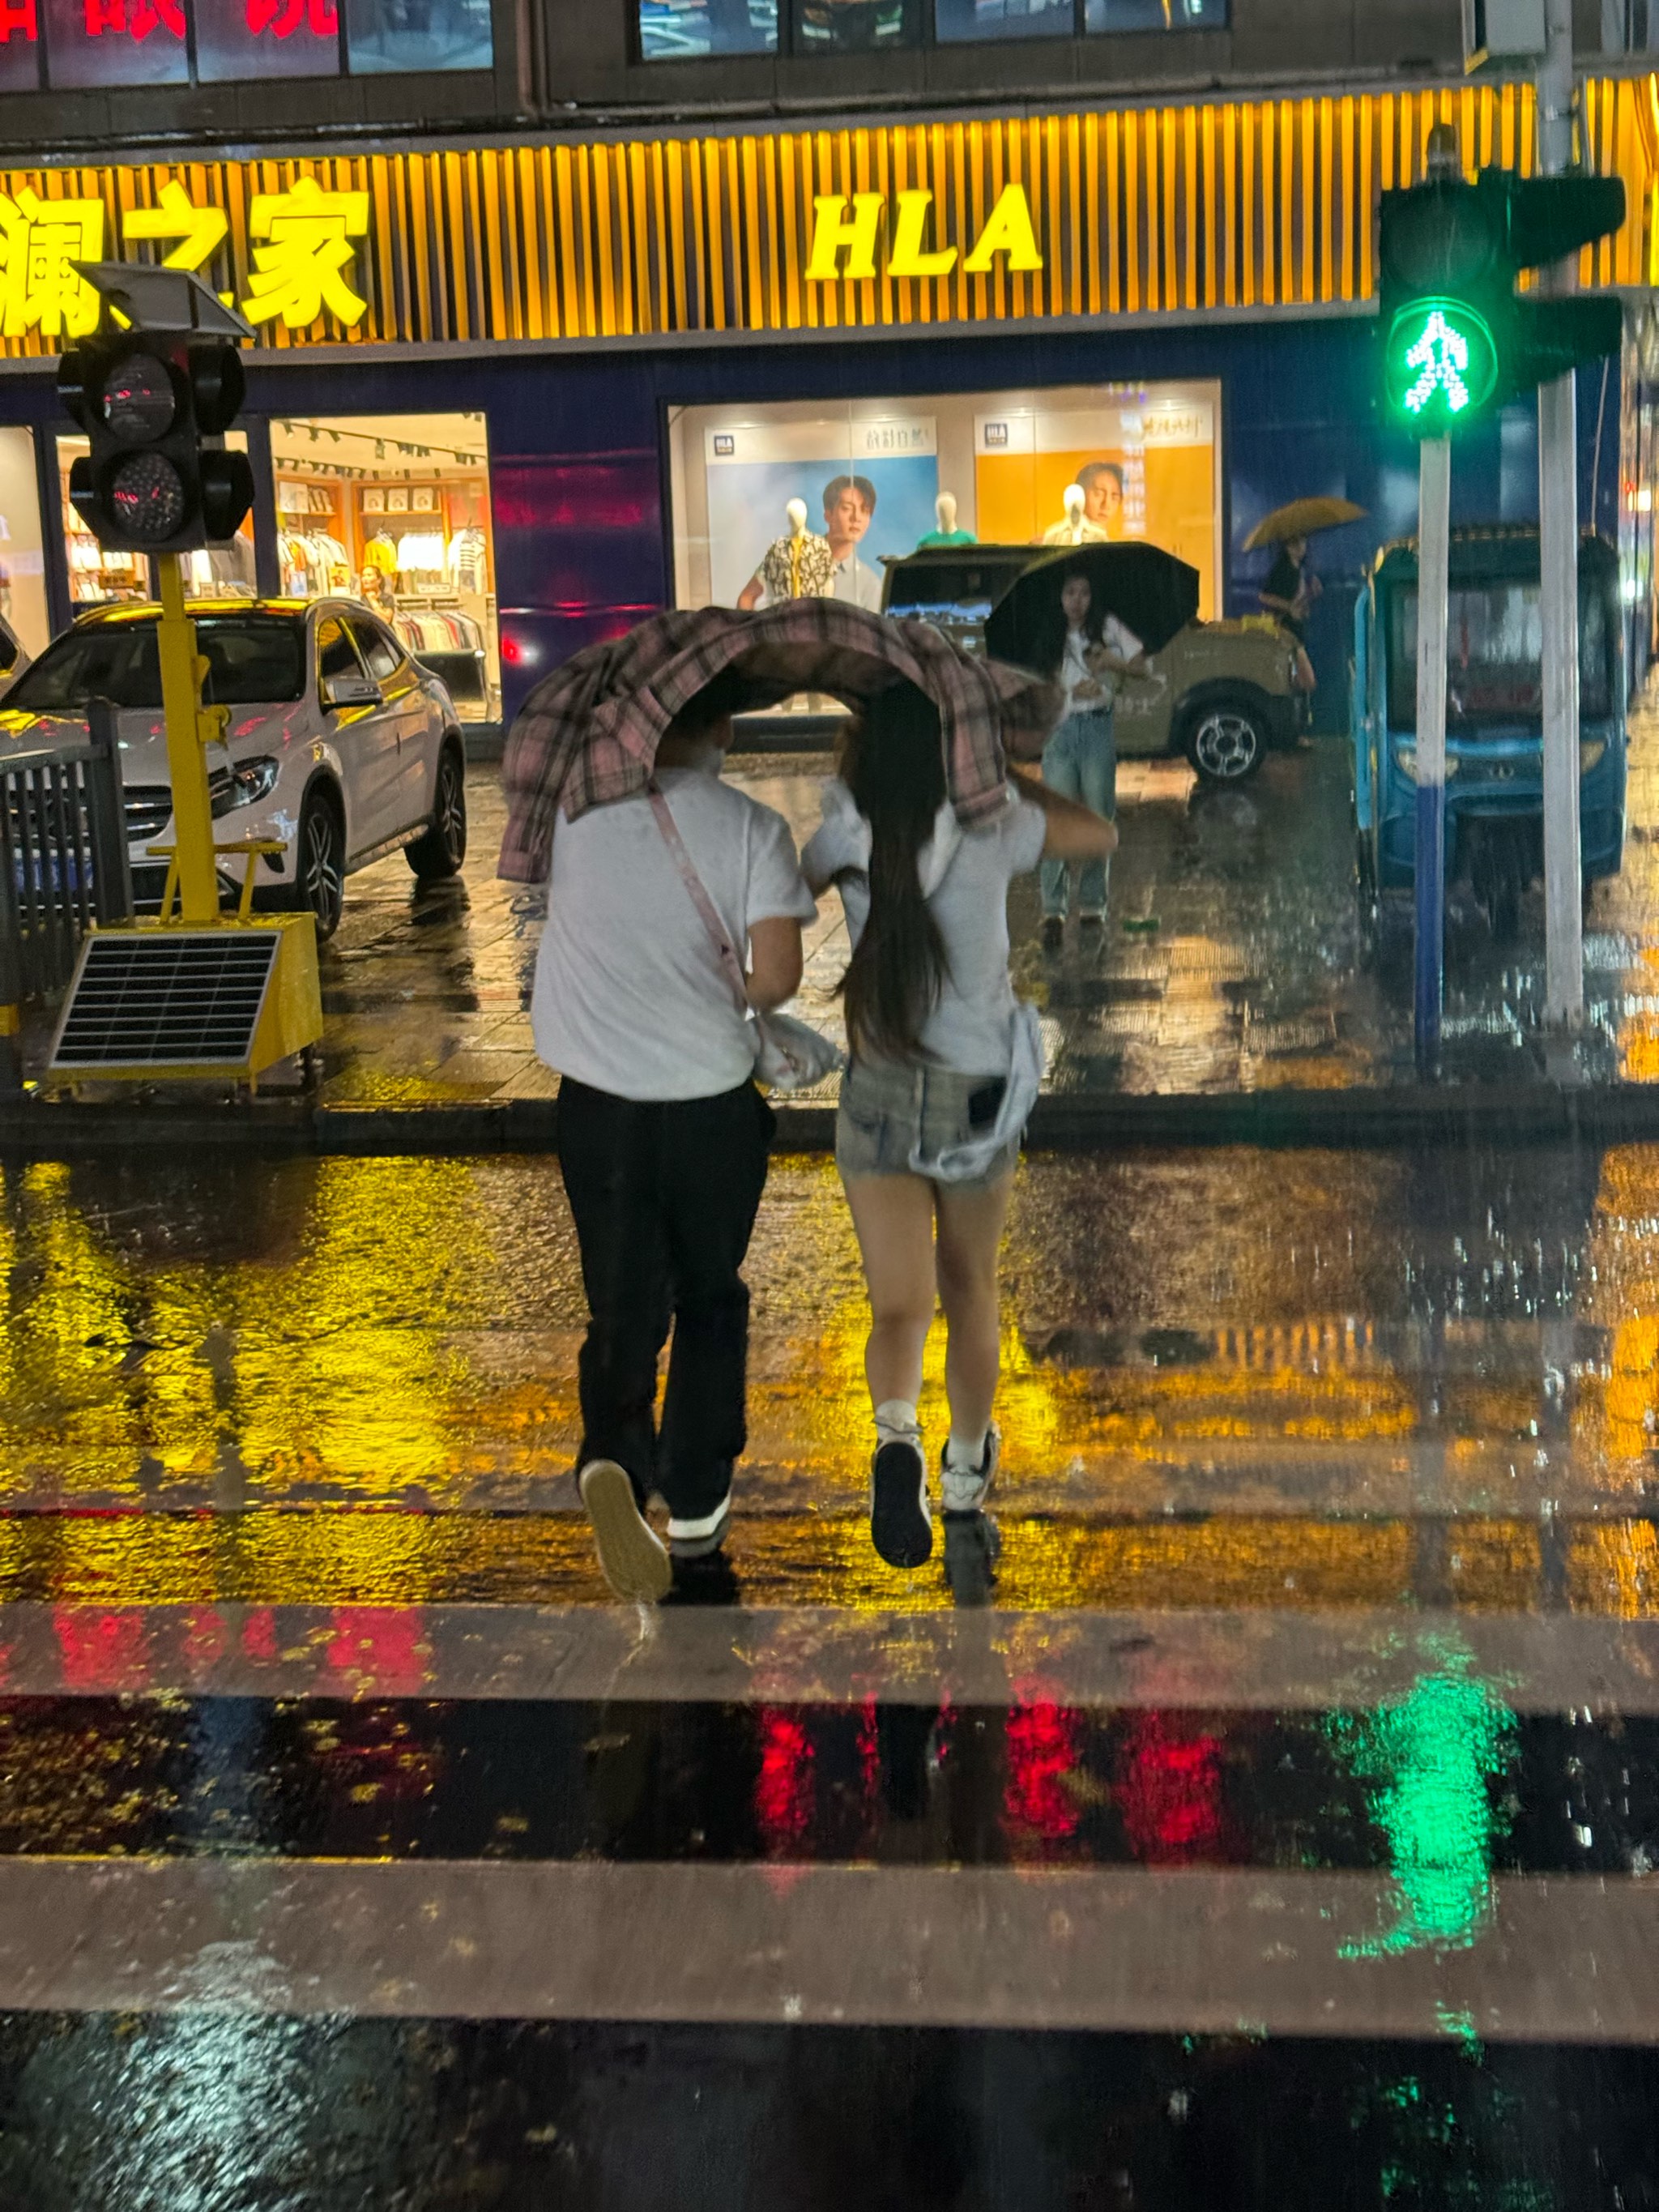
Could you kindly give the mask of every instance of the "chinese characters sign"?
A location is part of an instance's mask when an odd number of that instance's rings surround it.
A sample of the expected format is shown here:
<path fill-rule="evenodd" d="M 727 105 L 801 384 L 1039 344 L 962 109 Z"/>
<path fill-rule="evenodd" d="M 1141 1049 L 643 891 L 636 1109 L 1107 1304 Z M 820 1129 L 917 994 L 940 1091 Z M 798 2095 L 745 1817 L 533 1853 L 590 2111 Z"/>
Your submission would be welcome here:
<path fill-rule="evenodd" d="M 125 87 L 142 83 L 213 83 L 410 71 L 488 70 L 494 61 L 490 0 L 0 0 L 0 92 Z"/>
<path fill-rule="evenodd" d="M 349 332 L 362 320 L 368 303 L 353 287 L 356 244 L 368 231 L 369 197 L 367 191 L 328 191 L 303 174 L 289 191 L 255 195 L 247 218 L 251 266 L 241 294 L 225 294 L 256 326 L 278 321 L 289 331 L 307 331 L 328 316 Z M 102 198 L 44 200 L 27 184 L 14 195 L 0 193 L 0 337 L 68 342 L 93 331 L 100 319 L 99 297 L 74 264 L 104 258 L 106 209 Z M 153 208 L 125 210 L 118 219 L 122 246 L 161 246 L 162 264 L 207 276 L 229 232 L 229 218 L 223 208 L 195 203 L 180 180 L 164 182 Z"/>

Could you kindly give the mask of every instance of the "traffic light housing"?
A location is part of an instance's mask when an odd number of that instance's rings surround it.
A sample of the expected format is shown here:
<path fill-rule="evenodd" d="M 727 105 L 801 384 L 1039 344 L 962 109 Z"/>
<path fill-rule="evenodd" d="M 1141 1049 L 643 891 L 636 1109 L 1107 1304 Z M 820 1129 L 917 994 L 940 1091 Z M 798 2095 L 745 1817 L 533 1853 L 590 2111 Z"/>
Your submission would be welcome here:
<path fill-rule="evenodd" d="M 1379 269 L 1382 380 L 1386 411 L 1395 422 L 1419 436 L 1443 436 L 1484 419 L 1502 404 L 1578 365 L 1619 349 L 1623 313 L 1616 297 L 1516 295 L 1514 281 L 1522 270 L 1546 267 L 1620 227 L 1625 218 L 1625 188 L 1620 179 L 1580 175 L 1524 179 L 1507 170 L 1488 168 L 1473 182 L 1444 177 L 1382 196 Z"/>
<path fill-rule="evenodd" d="M 253 479 L 246 455 L 225 450 L 222 438 L 244 402 L 245 383 L 240 357 L 233 343 L 182 332 L 137 328 L 99 336 L 64 356 L 58 374 L 59 398 L 88 438 L 91 451 L 72 464 L 69 497 L 93 536 L 107 550 L 153 554 L 188 551 L 232 538 L 253 502 Z"/>

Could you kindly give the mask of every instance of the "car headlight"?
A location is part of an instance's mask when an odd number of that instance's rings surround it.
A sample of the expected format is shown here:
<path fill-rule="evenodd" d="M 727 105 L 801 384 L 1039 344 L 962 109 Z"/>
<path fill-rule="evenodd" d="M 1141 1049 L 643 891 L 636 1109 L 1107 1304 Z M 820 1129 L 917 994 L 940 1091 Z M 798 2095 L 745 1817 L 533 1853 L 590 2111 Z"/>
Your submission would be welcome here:
<path fill-rule="evenodd" d="M 211 812 L 216 818 L 265 799 L 274 788 L 280 772 L 280 762 L 274 757 L 258 757 L 213 773 L 210 779 Z"/>
<path fill-rule="evenodd" d="M 1581 776 L 1588 774 L 1599 765 L 1607 748 L 1604 739 L 1592 739 L 1580 742 L 1580 769 Z"/>
<path fill-rule="evenodd" d="M 1396 766 L 1403 776 L 1411 782 L 1416 783 L 1418 752 L 1415 744 L 1395 745 L 1394 755 Z M 1458 757 L 1449 753 L 1445 760 L 1445 779 L 1449 783 L 1459 772 L 1462 763 Z"/>

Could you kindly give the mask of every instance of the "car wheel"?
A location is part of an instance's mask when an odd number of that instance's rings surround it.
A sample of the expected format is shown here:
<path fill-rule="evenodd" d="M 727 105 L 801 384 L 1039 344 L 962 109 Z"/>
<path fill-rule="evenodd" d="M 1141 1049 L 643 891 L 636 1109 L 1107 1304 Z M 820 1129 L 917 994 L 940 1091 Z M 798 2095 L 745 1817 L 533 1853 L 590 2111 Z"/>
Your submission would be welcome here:
<path fill-rule="evenodd" d="M 440 756 L 434 792 L 433 818 L 428 830 L 405 849 L 410 866 L 421 881 L 441 880 L 454 877 L 462 869 L 467 849 L 467 823 L 464 768 L 455 749 L 447 745 Z"/>
<path fill-rule="evenodd" d="M 1224 702 L 1203 708 L 1193 717 L 1187 732 L 1184 750 L 1198 774 L 1205 781 L 1219 785 L 1237 784 L 1256 772 L 1267 750 L 1266 732 L 1252 711 L 1238 704 Z"/>
<path fill-rule="evenodd" d="M 296 843 L 295 878 L 290 901 L 294 908 L 313 913 L 318 941 L 326 941 L 336 931 L 343 916 L 345 839 L 338 806 L 325 793 L 314 789 L 303 802 Z"/>

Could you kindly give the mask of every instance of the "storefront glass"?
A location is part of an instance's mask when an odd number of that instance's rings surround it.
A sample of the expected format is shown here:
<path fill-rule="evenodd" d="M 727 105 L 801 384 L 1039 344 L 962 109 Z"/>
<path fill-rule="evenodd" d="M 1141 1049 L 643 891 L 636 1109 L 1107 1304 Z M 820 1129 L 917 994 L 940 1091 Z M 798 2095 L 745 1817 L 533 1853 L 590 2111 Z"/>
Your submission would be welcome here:
<path fill-rule="evenodd" d="M 51 624 L 45 586 L 42 530 L 33 434 L 24 428 L 0 428 L 0 611 L 32 657 L 37 657 L 51 640 Z"/>
<path fill-rule="evenodd" d="M 919 44 L 921 0 L 793 0 L 793 48 L 797 54 L 858 52 L 907 47 Z"/>
<path fill-rule="evenodd" d="M 1073 36 L 1075 27 L 1073 0 L 934 0 L 934 36 L 941 43 L 967 42 L 1003 39 Z"/>
<path fill-rule="evenodd" d="M 1224 30 L 1227 26 L 1227 0 L 1085 0 L 1085 29 L 1090 33 L 1142 33 L 1164 30 L 1202 29 Z"/>
<path fill-rule="evenodd" d="M 769 545 L 789 536 L 788 502 L 805 502 L 808 535 L 829 540 L 833 595 L 878 607 L 884 561 L 907 555 L 941 526 L 935 503 L 942 492 L 955 497 L 955 529 L 984 543 L 1032 546 L 1064 526 L 1066 488 L 1081 483 L 1090 529 L 1111 539 L 1146 539 L 1174 553 L 1199 570 L 1200 616 L 1217 612 L 1222 570 L 1218 385 L 1204 382 L 941 395 L 903 401 L 874 398 L 832 406 L 815 402 L 687 408 L 670 412 L 676 596 L 678 605 L 765 604 L 770 594 L 763 571 Z"/>
<path fill-rule="evenodd" d="M 500 664 L 485 423 L 481 413 L 384 417 L 277 418 L 271 424 L 283 592 L 306 599 L 336 594 L 362 598 L 386 619 L 412 655 L 444 680 L 462 720 L 483 722 L 500 718 Z"/>
<path fill-rule="evenodd" d="M 494 63 L 489 0 L 346 0 L 344 9 L 349 66 L 351 75 L 396 72 L 486 70 Z"/>
<path fill-rule="evenodd" d="M 723 54 L 774 52 L 777 46 L 777 0 L 641 0 L 638 21 L 641 58 L 647 61 L 679 59 Z"/>
<path fill-rule="evenodd" d="M 155 590 L 148 555 L 106 550 L 87 528 L 68 497 L 72 463 L 90 450 L 84 437 L 69 436 L 57 439 L 60 498 L 71 603 L 75 609 L 113 602 L 152 599 Z M 254 596 L 256 591 L 253 526 L 250 514 L 230 544 L 184 556 L 185 589 L 199 596 Z M 224 438 L 228 448 L 246 452 L 246 433 L 233 430 Z"/>

